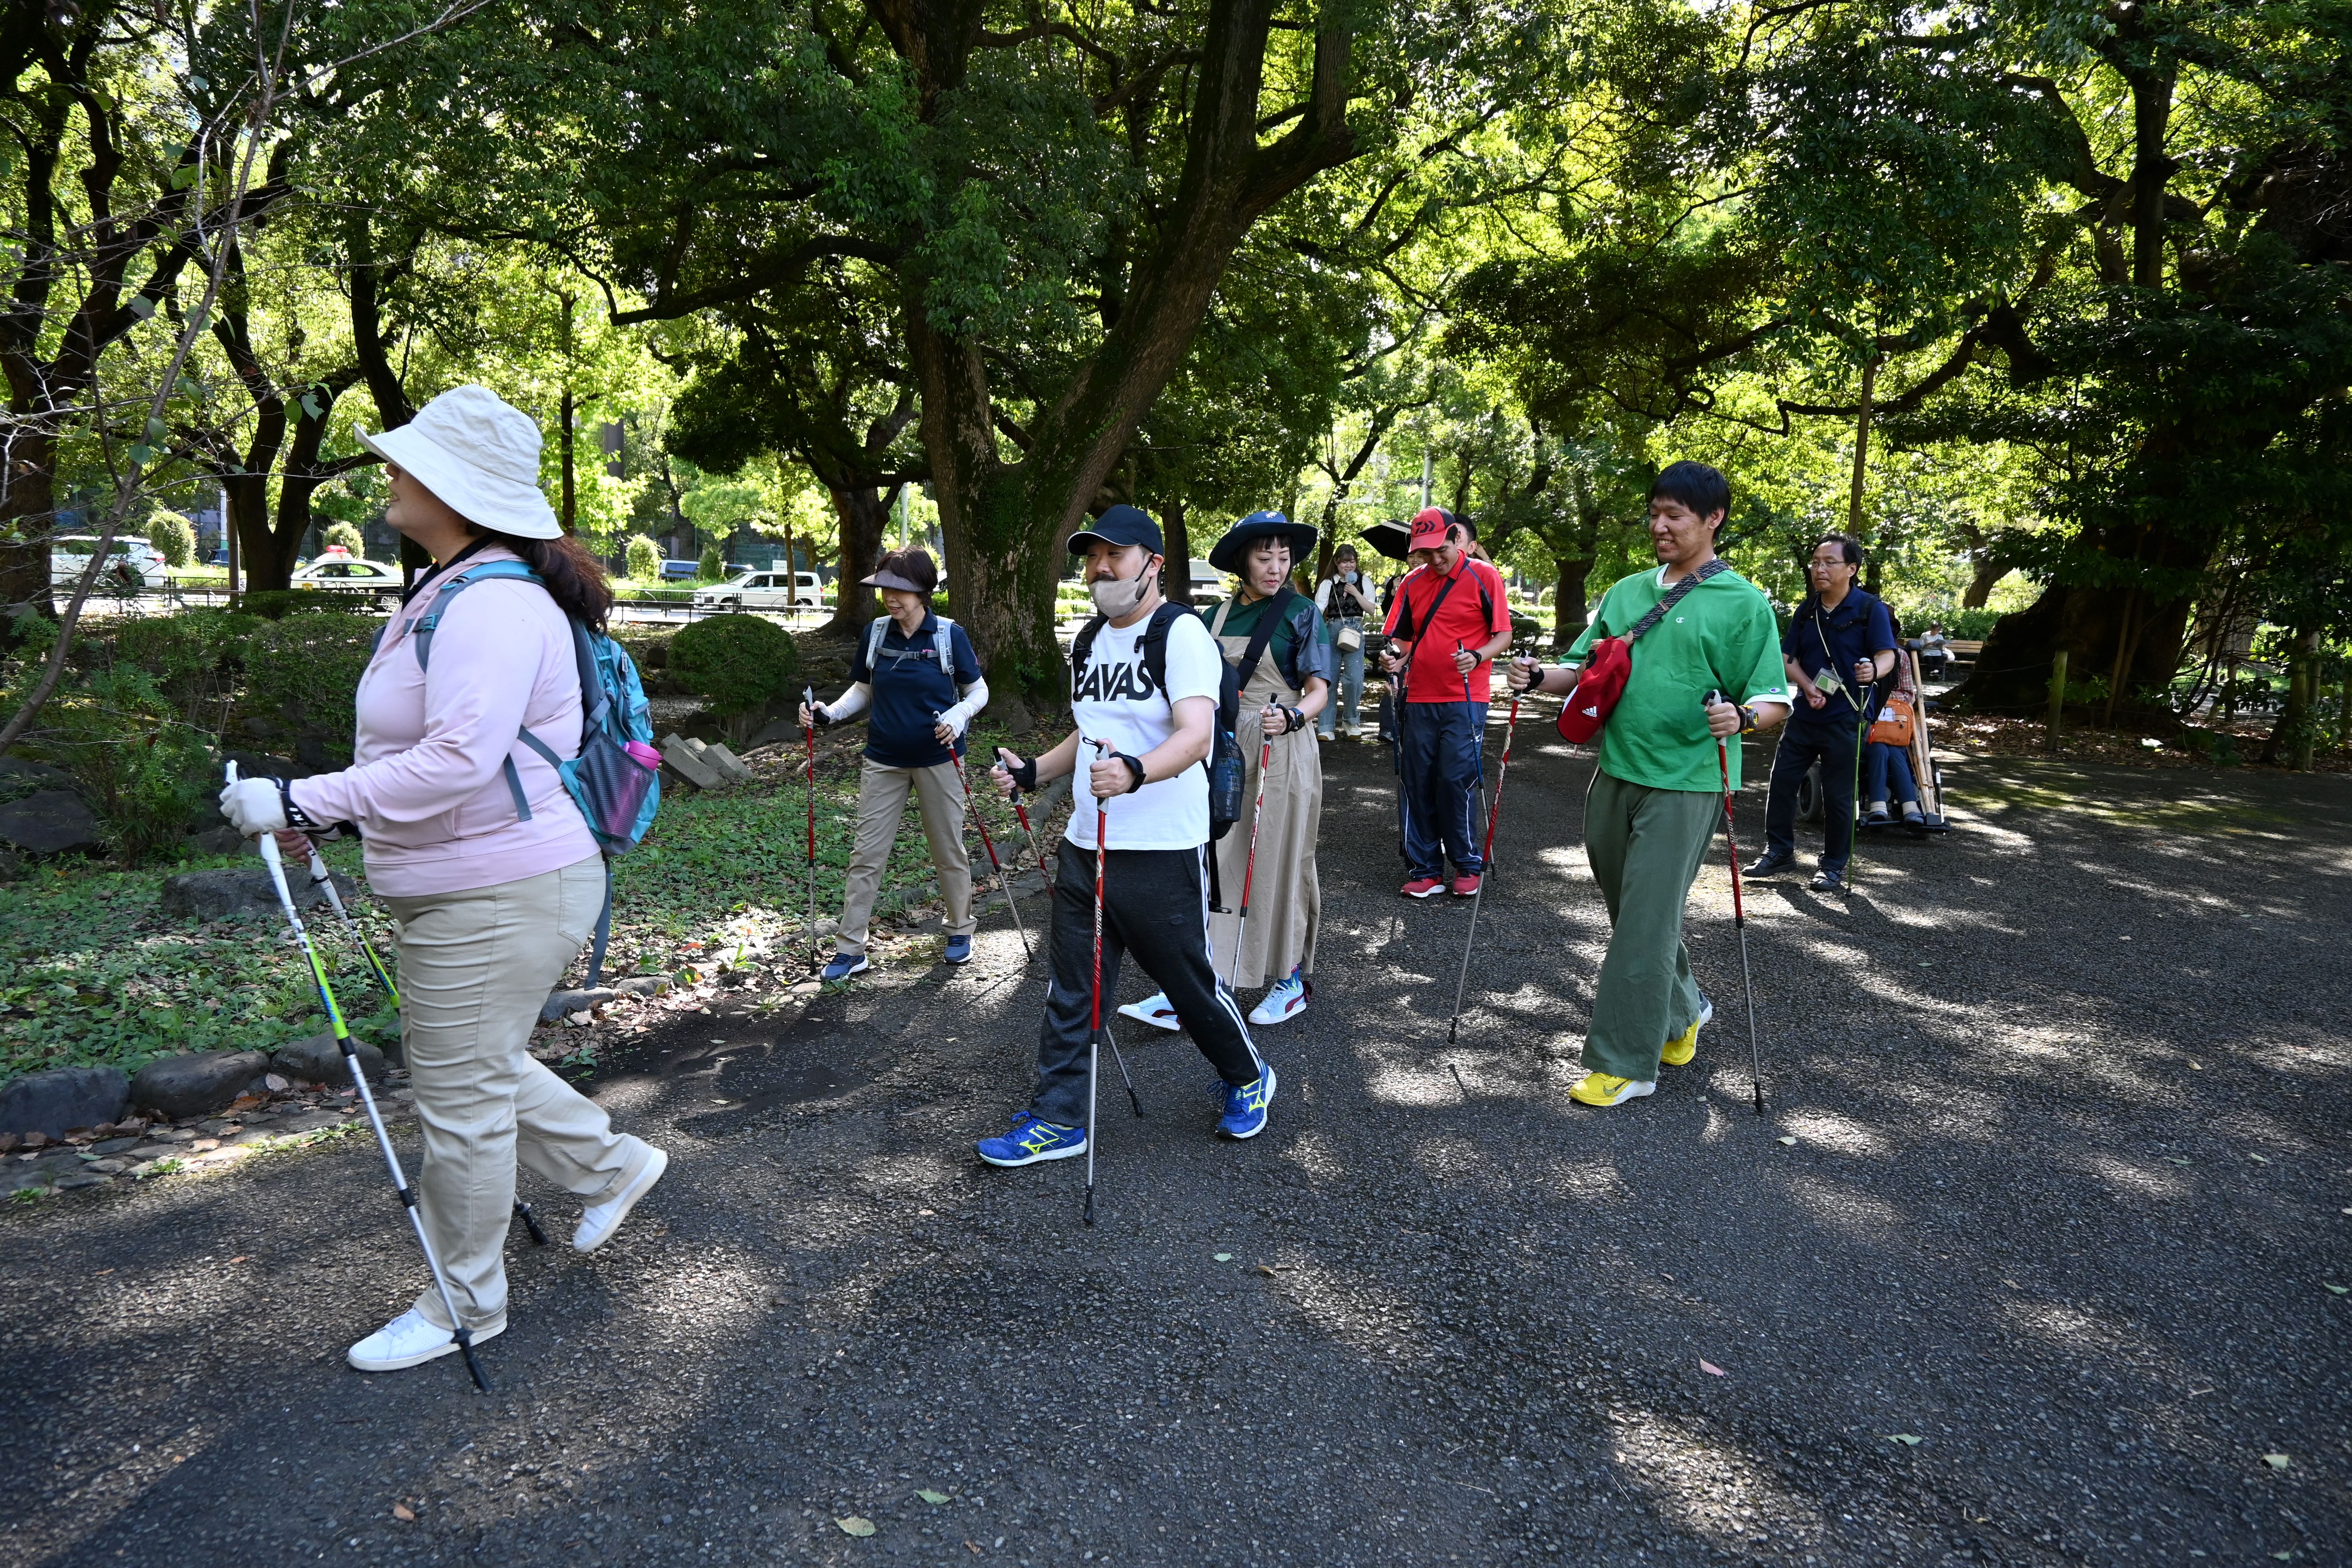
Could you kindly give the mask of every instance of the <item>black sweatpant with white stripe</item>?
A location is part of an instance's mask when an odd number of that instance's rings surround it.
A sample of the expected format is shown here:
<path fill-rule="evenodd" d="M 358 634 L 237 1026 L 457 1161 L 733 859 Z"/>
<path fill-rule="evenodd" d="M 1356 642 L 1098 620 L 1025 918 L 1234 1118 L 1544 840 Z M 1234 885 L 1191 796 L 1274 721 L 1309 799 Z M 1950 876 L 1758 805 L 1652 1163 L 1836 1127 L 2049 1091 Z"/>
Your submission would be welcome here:
<path fill-rule="evenodd" d="M 1108 1024 L 1115 1010 L 1121 960 L 1129 953 L 1168 996 L 1185 1029 L 1226 1083 L 1238 1086 L 1255 1081 L 1261 1068 L 1242 1013 L 1213 966 L 1209 938 L 1205 848 L 1161 850 L 1108 850 L 1105 859 L 1101 1014 Z M 1042 1120 L 1065 1127 L 1087 1124 L 1091 1008 L 1095 854 L 1065 840 L 1060 847 L 1054 901 L 1049 993 L 1040 1031 L 1038 1087 L 1031 1110 Z"/>

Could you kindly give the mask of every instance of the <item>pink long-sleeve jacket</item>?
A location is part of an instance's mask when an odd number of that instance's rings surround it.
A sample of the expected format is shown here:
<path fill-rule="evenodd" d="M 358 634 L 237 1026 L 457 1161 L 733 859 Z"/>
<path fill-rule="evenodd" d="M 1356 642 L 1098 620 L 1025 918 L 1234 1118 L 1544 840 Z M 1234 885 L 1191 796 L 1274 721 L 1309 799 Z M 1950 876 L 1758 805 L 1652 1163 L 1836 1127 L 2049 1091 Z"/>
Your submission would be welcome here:
<path fill-rule="evenodd" d="M 561 757 L 577 754 L 583 721 L 570 623 L 545 590 L 533 583 L 494 579 L 472 584 L 453 599 L 431 638 L 429 668 L 420 670 L 413 638 L 415 623 L 431 610 L 436 588 L 429 585 L 395 616 L 362 677 L 357 691 L 354 763 L 349 769 L 295 781 L 289 791 L 295 804 L 319 822 L 353 822 L 362 835 L 368 881 L 380 896 L 405 897 L 457 891 L 519 880 L 576 863 L 599 852 L 583 818 L 552 767 L 516 736 L 526 725 Z M 511 758 L 531 816 L 520 821 L 503 769 Z M 467 565 L 516 557 L 495 545 L 469 559 Z"/>

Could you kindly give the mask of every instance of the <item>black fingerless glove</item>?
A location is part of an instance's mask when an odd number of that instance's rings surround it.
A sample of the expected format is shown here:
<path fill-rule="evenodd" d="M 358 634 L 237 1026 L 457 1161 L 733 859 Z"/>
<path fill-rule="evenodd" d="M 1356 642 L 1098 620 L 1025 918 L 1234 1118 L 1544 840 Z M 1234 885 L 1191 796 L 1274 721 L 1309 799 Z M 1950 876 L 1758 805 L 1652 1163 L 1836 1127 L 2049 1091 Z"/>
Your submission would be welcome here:
<path fill-rule="evenodd" d="M 1133 781 L 1126 794 L 1135 793 L 1142 787 L 1146 780 L 1146 772 L 1143 763 L 1133 755 L 1122 752 L 1114 752 L 1115 759 L 1128 765 L 1133 776 Z"/>
<path fill-rule="evenodd" d="M 1034 758 L 1003 764 L 1016 787 L 1024 792 L 1034 793 L 1037 782 L 1037 763 Z"/>
<path fill-rule="evenodd" d="M 836 721 L 826 707 L 821 704 L 811 704 L 811 712 L 815 727 L 821 729 L 830 728 Z"/>

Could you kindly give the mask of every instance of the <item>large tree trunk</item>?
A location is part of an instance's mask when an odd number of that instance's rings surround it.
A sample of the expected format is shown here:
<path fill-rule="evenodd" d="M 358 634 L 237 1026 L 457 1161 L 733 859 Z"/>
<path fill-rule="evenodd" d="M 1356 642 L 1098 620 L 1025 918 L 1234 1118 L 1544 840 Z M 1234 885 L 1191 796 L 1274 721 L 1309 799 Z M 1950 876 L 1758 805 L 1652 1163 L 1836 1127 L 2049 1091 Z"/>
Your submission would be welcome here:
<path fill-rule="evenodd" d="M 1988 602 L 1991 590 L 2009 570 L 1987 553 L 1979 554 L 1974 564 L 1971 581 L 1963 594 L 1960 603 L 1963 609 L 1982 608 Z"/>
<path fill-rule="evenodd" d="M 1190 605 L 1193 604 L 1190 567 L 1192 556 L 1187 503 L 1180 499 L 1166 502 L 1161 519 L 1165 542 L 1166 578 L 1163 586 L 1164 595 L 1171 601 Z"/>
<path fill-rule="evenodd" d="M 1556 557 L 1555 607 L 1552 647 L 1555 653 L 1566 652 L 1587 626 L 1586 601 L 1587 585 L 1595 557 L 1590 552 L 1576 557 Z"/>
<path fill-rule="evenodd" d="M 1955 690 L 1979 710 L 2036 713 L 2046 710 L 2051 665 L 2058 648 L 2068 651 L 2070 676 L 2077 680 L 2110 675 L 2127 634 L 2133 641 L 2117 705 L 2128 712 L 2131 691 L 2167 686 L 2177 672 L 2193 603 L 2188 598 L 2148 605 L 2127 589 L 2057 585 L 2047 588 L 2034 605 L 1997 622 L 1968 679 Z"/>
<path fill-rule="evenodd" d="M 874 573 L 878 561 L 891 506 L 874 486 L 855 486 L 829 492 L 839 524 L 840 540 L 835 613 L 823 629 L 827 634 L 850 635 L 861 630 L 881 613 L 878 594 L 861 581 Z M 960 621 L 964 619 L 959 586 L 951 581 L 949 585 Z"/>
<path fill-rule="evenodd" d="M 44 614 L 53 614 L 48 538 L 53 532 L 54 442 L 45 431 L 21 426 L 10 440 L 6 470 L 0 473 L 0 605 L 29 605 Z M 13 644 L 13 617 L 0 616 L 0 651 Z"/>

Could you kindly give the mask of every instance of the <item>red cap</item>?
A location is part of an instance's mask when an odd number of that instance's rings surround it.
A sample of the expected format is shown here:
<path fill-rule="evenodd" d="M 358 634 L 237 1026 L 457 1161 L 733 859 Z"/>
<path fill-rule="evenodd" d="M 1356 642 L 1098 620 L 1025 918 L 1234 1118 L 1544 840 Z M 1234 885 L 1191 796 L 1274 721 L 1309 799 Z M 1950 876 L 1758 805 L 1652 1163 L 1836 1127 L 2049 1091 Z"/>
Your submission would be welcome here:
<path fill-rule="evenodd" d="M 1451 513 L 1444 509 L 1432 507 L 1418 512 L 1412 521 L 1408 550 L 1435 549 L 1444 543 L 1447 533 L 1456 521 Z"/>

